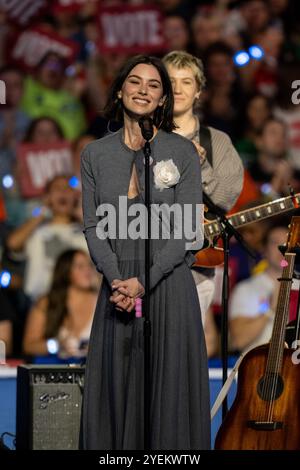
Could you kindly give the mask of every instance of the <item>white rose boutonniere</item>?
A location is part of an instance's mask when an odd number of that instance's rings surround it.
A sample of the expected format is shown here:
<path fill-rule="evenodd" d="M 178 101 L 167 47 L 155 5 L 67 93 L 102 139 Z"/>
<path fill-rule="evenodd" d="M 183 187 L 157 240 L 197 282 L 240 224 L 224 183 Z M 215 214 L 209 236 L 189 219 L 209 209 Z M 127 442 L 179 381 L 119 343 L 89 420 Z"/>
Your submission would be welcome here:
<path fill-rule="evenodd" d="M 177 184 L 180 178 L 180 174 L 177 167 L 174 163 L 172 159 L 168 159 L 170 160 L 161 161 L 157 163 L 153 168 L 155 187 L 161 190 L 171 187 Z"/>

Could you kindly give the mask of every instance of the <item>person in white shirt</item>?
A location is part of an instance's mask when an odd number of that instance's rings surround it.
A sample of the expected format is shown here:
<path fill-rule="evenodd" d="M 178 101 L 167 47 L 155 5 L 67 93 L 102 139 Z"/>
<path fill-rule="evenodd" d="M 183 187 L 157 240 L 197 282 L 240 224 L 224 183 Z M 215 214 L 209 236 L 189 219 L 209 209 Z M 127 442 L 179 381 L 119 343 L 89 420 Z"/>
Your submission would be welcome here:
<path fill-rule="evenodd" d="M 229 320 L 229 329 L 231 348 L 236 350 L 243 351 L 249 350 L 259 345 L 269 342 L 272 332 L 280 283 L 276 280 L 281 277 L 282 269 L 281 264 L 283 257 L 277 246 L 286 243 L 287 235 L 287 228 L 282 226 L 272 227 L 267 234 L 265 244 L 265 256 L 268 263 L 268 267 L 265 271 L 239 283 L 235 287 L 230 297 Z"/>
<path fill-rule="evenodd" d="M 59 255 L 64 251 L 71 248 L 76 248 L 87 251 L 87 247 L 80 222 L 74 215 L 77 209 L 78 197 L 76 190 L 71 187 L 67 176 L 57 176 L 48 183 L 46 194 L 46 205 L 41 209 L 40 213 L 26 222 L 10 234 L 7 241 L 7 245 L 10 250 L 14 252 L 24 252 L 26 263 L 24 286 L 25 293 L 33 300 L 35 300 L 48 292 L 55 263 Z"/>

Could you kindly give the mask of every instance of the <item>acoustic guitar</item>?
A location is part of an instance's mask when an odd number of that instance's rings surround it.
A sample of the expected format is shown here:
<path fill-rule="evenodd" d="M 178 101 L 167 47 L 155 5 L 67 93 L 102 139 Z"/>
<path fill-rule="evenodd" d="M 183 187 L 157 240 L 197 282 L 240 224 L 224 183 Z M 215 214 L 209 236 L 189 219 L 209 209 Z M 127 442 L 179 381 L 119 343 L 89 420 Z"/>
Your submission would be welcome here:
<path fill-rule="evenodd" d="M 300 193 L 279 199 L 274 201 L 249 209 L 233 214 L 227 217 L 228 221 L 237 229 L 249 224 L 289 211 L 293 210 L 299 207 L 300 201 Z M 222 232 L 222 224 L 217 220 L 204 223 L 204 231 L 205 243 L 203 248 L 195 254 L 196 260 L 194 264 L 195 267 L 202 267 L 211 268 L 217 266 L 222 265 L 224 261 L 224 253 L 220 236 Z"/>
<path fill-rule="evenodd" d="M 295 450 L 300 449 L 300 371 L 298 361 L 294 361 L 296 350 L 285 347 L 285 328 L 288 318 L 290 293 L 296 254 L 295 253 L 300 247 L 300 217 L 293 217 L 290 228 L 286 252 L 283 263 L 282 277 L 279 279 L 280 287 L 271 340 L 268 344 L 257 347 L 248 352 L 243 359 L 239 369 L 237 395 L 217 434 L 215 444 L 215 449 L 238 450 Z"/>

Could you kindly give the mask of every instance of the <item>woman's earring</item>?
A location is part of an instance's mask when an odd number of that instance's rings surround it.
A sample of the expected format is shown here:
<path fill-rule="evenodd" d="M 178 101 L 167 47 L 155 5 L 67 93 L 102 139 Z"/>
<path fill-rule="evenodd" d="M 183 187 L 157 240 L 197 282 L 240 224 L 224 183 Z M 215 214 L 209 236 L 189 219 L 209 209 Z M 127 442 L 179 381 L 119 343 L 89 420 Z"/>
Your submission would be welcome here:
<path fill-rule="evenodd" d="M 117 95 L 117 97 L 114 102 L 116 104 L 120 101 L 122 96 L 121 97 L 121 92 L 118 92 Z"/>

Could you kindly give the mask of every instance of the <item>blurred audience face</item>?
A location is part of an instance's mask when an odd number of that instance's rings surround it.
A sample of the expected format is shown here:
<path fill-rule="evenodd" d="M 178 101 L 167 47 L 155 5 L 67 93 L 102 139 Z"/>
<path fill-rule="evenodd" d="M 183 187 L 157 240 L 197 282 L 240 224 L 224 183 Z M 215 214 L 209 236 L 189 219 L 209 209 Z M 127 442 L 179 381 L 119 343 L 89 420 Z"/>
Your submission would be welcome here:
<path fill-rule="evenodd" d="M 64 78 L 64 65 L 63 61 L 60 57 L 55 54 L 49 54 L 45 61 L 40 67 L 38 71 L 38 78 L 42 85 L 48 88 L 53 89 L 58 89 L 62 86 Z"/>
<path fill-rule="evenodd" d="M 254 250 L 258 251 L 258 252 L 262 251 L 262 245 L 263 239 L 268 227 L 267 223 L 264 221 L 259 221 L 240 228 L 239 231 L 242 235 L 247 245 Z"/>
<path fill-rule="evenodd" d="M 105 76 L 111 77 L 114 79 L 117 74 L 121 68 L 125 63 L 128 57 L 126 54 L 122 53 L 107 53 L 101 57 L 101 58 L 103 65 L 103 69 Z"/>
<path fill-rule="evenodd" d="M 247 30 L 250 34 L 261 31 L 266 27 L 270 19 L 270 15 L 268 7 L 263 0 L 252 0 L 244 3 L 241 8 L 241 12 L 247 24 Z"/>
<path fill-rule="evenodd" d="M 55 12 L 55 17 L 56 25 L 57 27 L 62 29 L 66 28 L 66 30 L 70 29 L 72 32 L 72 29 L 77 29 L 76 13 L 78 12 L 74 11 L 69 11 L 67 10 L 65 11 L 57 9 Z M 62 32 L 60 29 L 60 33 Z"/>
<path fill-rule="evenodd" d="M 279 245 L 283 245 L 287 239 L 287 229 L 283 227 L 278 227 L 271 229 L 268 238 L 265 249 L 265 255 L 268 262 L 270 268 L 277 270 L 281 272 L 282 268 L 281 268 L 280 264 L 283 258 L 283 256 L 278 248 Z"/>
<path fill-rule="evenodd" d="M 273 16 L 279 16 L 287 9 L 289 2 L 289 0 L 268 0 L 268 2 L 269 8 Z"/>
<path fill-rule="evenodd" d="M 265 122 L 270 117 L 271 111 L 269 107 L 267 99 L 264 96 L 258 95 L 252 98 L 248 103 L 247 108 L 247 117 L 250 125 L 252 129 L 257 130 L 261 130 Z"/>
<path fill-rule="evenodd" d="M 211 55 L 208 60 L 207 67 L 207 72 L 208 82 L 213 85 L 222 84 L 229 84 L 233 82 L 235 77 L 234 72 L 234 66 L 232 58 L 227 55 L 220 52 L 218 52 Z"/>
<path fill-rule="evenodd" d="M 263 49 L 265 53 L 266 59 L 265 59 L 268 63 L 268 59 L 277 59 L 279 58 L 282 47 L 284 41 L 284 37 L 283 32 L 280 27 L 274 26 L 269 26 L 268 28 L 264 29 L 264 31 L 256 35 L 254 39 L 255 43 L 259 44 Z"/>
<path fill-rule="evenodd" d="M 48 197 L 48 204 L 52 211 L 54 215 L 72 216 L 73 215 L 77 200 L 77 194 L 75 190 L 70 187 L 68 178 L 61 176 L 54 179 L 51 184 L 47 195 Z"/>
<path fill-rule="evenodd" d="M 71 285 L 79 289 L 86 290 L 90 289 L 93 284 L 94 274 L 89 257 L 85 254 L 81 252 L 77 252 L 74 257 L 71 269 L 70 277 L 70 281 Z"/>
<path fill-rule="evenodd" d="M 167 12 L 170 10 L 171 10 L 181 4 L 181 0 L 156 0 L 156 3 L 160 6 L 162 10 Z"/>
<path fill-rule="evenodd" d="M 221 36 L 222 26 L 220 21 L 217 17 L 213 16 L 206 17 L 201 15 L 197 15 L 194 19 L 192 23 L 193 42 L 196 48 L 202 51 L 206 49 L 209 45 L 220 40 Z"/>
<path fill-rule="evenodd" d="M 266 123 L 263 130 L 260 143 L 260 147 L 262 151 L 272 157 L 277 158 L 283 158 L 287 150 L 287 144 L 286 129 L 284 124 L 274 120 L 275 121 L 271 120 Z"/>
<path fill-rule="evenodd" d="M 31 142 L 37 144 L 50 144 L 61 140 L 61 137 L 57 131 L 57 129 L 52 121 L 46 118 L 38 121 L 35 127 L 32 132 L 31 138 Z"/>
<path fill-rule="evenodd" d="M 194 73 L 190 67 L 180 68 L 175 67 L 171 65 L 167 65 L 167 70 L 172 84 L 174 96 L 174 117 L 179 116 L 185 114 L 187 111 L 192 110 L 195 100 L 199 98 L 200 94 Z"/>
<path fill-rule="evenodd" d="M 19 106 L 22 97 L 23 91 L 23 79 L 20 73 L 16 71 L 11 70 L 7 70 L 1 74 L 0 79 L 3 80 L 6 86 L 6 103 L 7 107 L 14 108 Z"/>
<path fill-rule="evenodd" d="M 165 19 L 163 28 L 164 36 L 166 40 L 168 50 L 186 50 L 189 42 L 189 32 L 185 20 L 179 16 L 170 16 Z"/>

